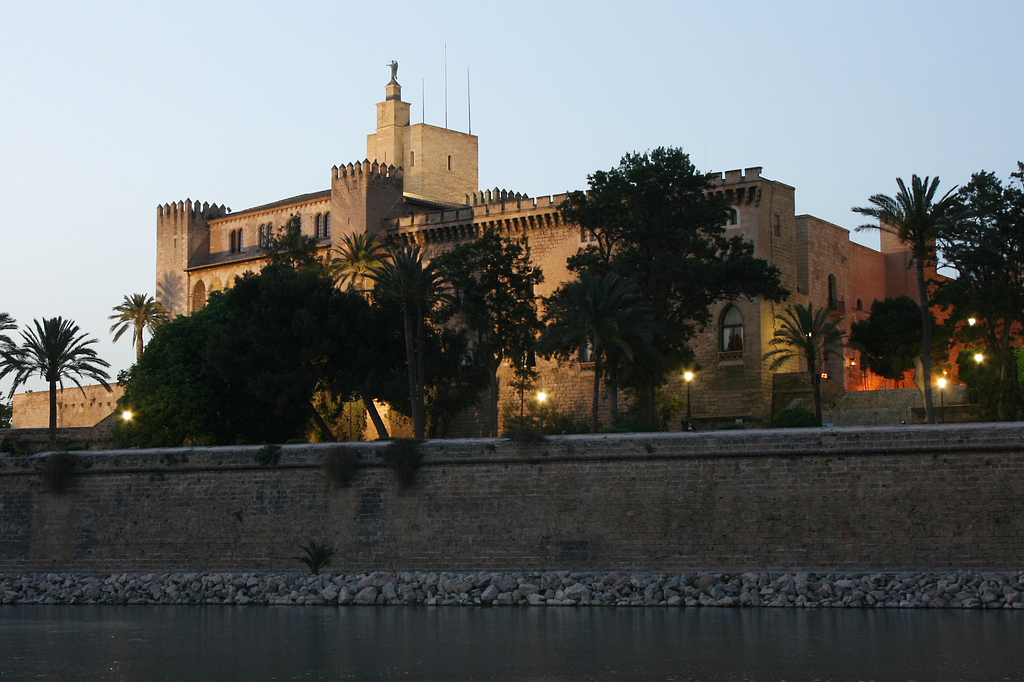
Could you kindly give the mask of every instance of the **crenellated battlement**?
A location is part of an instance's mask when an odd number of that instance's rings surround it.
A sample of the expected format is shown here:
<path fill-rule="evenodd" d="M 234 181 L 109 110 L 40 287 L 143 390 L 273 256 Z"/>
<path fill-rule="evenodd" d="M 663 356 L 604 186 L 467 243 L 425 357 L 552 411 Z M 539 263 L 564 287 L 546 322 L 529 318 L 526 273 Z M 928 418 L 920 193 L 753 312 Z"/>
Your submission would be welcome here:
<path fill-rule="evenodd" d="M 742 171 L 738 169 L 725 171 L 721 173 L 717 172 L 709 173 L 705 176 L 714 184 L 719 185 L 734 184 L 748 182 L 753 182 L 761 179 L 761 175 L 762 167 L 751 167 Z"/>
<path fill-rule="evenodd" d="M 474 206 L 515 201 L 519 201 L 530 198 L 525 193 L 515 193 L 495 187 L 494 189 L 482 190 L 465 195 L 467 205 Z"/>
<path fill-rule="evenodd" d="M 355 177 L 366 175 L 374 175 L 387 178 L 401 179 L 404 173 L 401 166 L 388 165 L 365 159 L 361 162 L 350 163 L 332 167 L 332 176 L 334 180 L 339 180 L 344 178 Z"/>
<path fill-rule="evenodd" d="M 524 195 L 495 189 L 474 193 L 469 198 L 476 198 L 477 203 L 465 207 L 401 216 L 388 221 L 387 231 L 397 240 L 412 243 L 456 242 L 477 237 L 486 229 L 492 229 L 504 234 L 523 234 L 535 229 L 556 227 L 564 225 L 558 206 L 567 198 L 566 194 L 530 198 Z"/>
<path fill-rule="evenodd" d="M 201 204 L 197 201 L 193 203 L 190 199 L 186 200 L 157 206 L 158 218 L 179 217 L 186 216 L 193 219 L 201 219 L 208 220 L 221 217 L 231 212 L 229 208 L 223 205 L 211 204 L 205 201 Z"/>

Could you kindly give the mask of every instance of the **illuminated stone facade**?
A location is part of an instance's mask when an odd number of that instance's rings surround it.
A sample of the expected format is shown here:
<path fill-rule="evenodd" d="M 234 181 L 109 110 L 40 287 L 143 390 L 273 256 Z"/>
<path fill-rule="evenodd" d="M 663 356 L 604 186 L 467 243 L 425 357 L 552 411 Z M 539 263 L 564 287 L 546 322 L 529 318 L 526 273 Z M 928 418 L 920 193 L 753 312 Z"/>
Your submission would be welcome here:
<path fill-rule="evenodd" d="M 202 306 L 209 292 L 231 286 L 235 276 L 261 268 L 260 243 L 267 231 L 282 226 L 293 214 L 301 217 L 303 232 L 316 237 L 325 256 L 341 236 L 358 232 L 383 232 L 392 242 L 420 244 L 429 258 L 478 236 L 489 227 L 508 237 L 526 239 L 533 261 L 544 270 L 545 280 L 535 293 L 544 297 L 569 278 L 565 260 L 587 242 L 578 227 L 564 222 L 558 209 L 564 195 L 531 198 L 499 189 L 478 191 L 477 138 L 470 134 L 409 122 L 409 104 L 401 100 L 401 87 L 394 80 L 386 86 L 386 100 L 377 105 L 377 131 L 367 136 L 367 160 L 337 166 L 330 169 L 330 188 L 236 212 L 221 205 L 184 201 L 157 207 L 157 296 L 172 314 L 185 314 Z M 774 315 L 793 302 L 829 307 L 847 330 L 851 320 L 865 317 L 873 299 L 913 292 L 911 275 L 906 272 L 907 256 L 900 246 L 883 241 L 885 254 L 851 243 L 847 229 L 795 212 L 794 187 L 766 178 L 757 167 L 713 175 L 714 192 L 723 195 L 735 210 L 726 235 L 739 234 L 754 244 L 755 255 L 777 266 L 791 299 L 782 305 L 759 300 L 722 301 L 713 307 L 713 323 L 694 343 L 699 370 L 691 385 L 692 414 L 697 422 L 763 421 L 784 405 L 773 399 L 773 376 L 761 359 L 773 333 Z M 588 364 L 557 365 L 540 360 L 538 388 L 547 392 L 558 407 L 583 419 L 589 410 L 593 371 Z M 837 395 L 846 386 L 852 389 L 874 388 L 878 379 L 863 375 L 854 357 L 833 356 L 827 360 L 828 395 Z M 471 414 L 458 428 L 465 436 L 478 432 L 480 420 Z M 666 390 L 682 397 L 687 393 L 681 376 L 670 381 Z M 798 372 L 801 368 L 794 363 L 784 371 Z"/>

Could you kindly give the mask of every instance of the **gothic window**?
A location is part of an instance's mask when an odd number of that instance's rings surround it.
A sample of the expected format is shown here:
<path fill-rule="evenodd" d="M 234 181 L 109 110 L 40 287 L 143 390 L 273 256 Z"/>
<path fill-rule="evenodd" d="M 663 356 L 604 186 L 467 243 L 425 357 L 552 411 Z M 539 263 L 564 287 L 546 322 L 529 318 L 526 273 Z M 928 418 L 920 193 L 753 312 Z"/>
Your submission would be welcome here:
<path fill-rule="evenodd" d="M 205 305 L 207 298 L 205 285 L 202 281 L 198 281 L 194 288 L 192 299 L 192 312 L 196 312 L 202 309 Z"/>
<path fill-rule="evenodd" d="M 237 250 L 236 236 L 236 232 L 233 230 L 229 232 L 229 253 L 235 253 Z"/>
<path fill-rule="evenodd" d="M 324 234 L 325 238 L 330 238 L 331 234 L 330 217 L 330 212 L 324 214 Z"/>
<path fill-rule="evenodd" d="M 243 250 L 243 230 L 238 228 L 237 232 L 236 243 L 237 251 L 240 252 Z"/>
<path fill-rule="evenodd" d="M 315 216 L 315 235 L 317 239 L 322 239 L 324 235 L 323 236 L 323 231 L 322 214 L 318 213 Z"/>
<path fill-rule="evenodd" d="M 724 312 L 721 319 L 720 351 L 724 353 L 742 353 L 743 349 L 743 320 L 742 315 L 737 307 L 730 305 Z"/>
<path fill-rule="evenodd" d="M 729 208 L 729 214 L 728 225 L 733 226 L 738 225 L 738 211 L 734 208 Z"/>

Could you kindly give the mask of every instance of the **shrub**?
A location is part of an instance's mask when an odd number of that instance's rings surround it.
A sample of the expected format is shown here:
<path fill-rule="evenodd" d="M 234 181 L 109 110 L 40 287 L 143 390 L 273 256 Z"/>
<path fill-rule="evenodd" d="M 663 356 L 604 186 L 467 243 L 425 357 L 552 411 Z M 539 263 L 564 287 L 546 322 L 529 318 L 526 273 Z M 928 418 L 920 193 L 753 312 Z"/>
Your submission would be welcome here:
<path fill-rule="evenodd" d="M 0 453 L 6 453 L 13 456 L 22 456 L 28 451 L 23 447 L 22 443 L 5 435 L 0 441 Z"/>
<path fill-rule="evenodd" d="M 62 493 L 70 483 L 74 475 L 74 470 L 79 461 L 77 456 L 64 452 L 57 452 L 48 456 L 42 470 L 41 475 L 43 484 L 47 490 L 55 494 Z"/>
<path fill-rule="evenodd" d="M 260 466 L 272 466 L 277 464 L 280 459 L 282 449 L 281 445 L 275 444 L 265 444 L 257 453 L 254 457 L 254 461 Z"/>
<path fill-rule="evenodd" d="M 417 447 L 421 440 L 415 439 L 395 439 L 381 450 L 380 456 L 384 463 L 394 471 L 396 479 L 402 488 L 409 488 L 414 484 L 417 472 L 421 466 L 422 456 Z"/>
<path fill-rule="evenodd" d="M 306 557 L 296 557 L 297 560 L 309 567 L 311 574 L 319 574 L 320 570 L 328 566 L 332 557 L 335 553 L 334 549 L 329 547 L 325 544 L 321 544 L 311 539 L 307 546 L 300 546 L 306 553 Z"/>
<path fill-rule="evenodd" d="M 324 455 L 322 465 L 326 477 L 335 485 L 341 487 L 348 487 L 354 479 L 356 475 L 361 454 L 357 449 L 344 446 L 337 446 Z"/>
<path fill-rule="evenodd" d="M 792 428 L 819 427 L 822 425 L 820 421 L 813 412 L 802 408 L 793 408 L 780 411 L 769 423 L 767 428 Z"/>

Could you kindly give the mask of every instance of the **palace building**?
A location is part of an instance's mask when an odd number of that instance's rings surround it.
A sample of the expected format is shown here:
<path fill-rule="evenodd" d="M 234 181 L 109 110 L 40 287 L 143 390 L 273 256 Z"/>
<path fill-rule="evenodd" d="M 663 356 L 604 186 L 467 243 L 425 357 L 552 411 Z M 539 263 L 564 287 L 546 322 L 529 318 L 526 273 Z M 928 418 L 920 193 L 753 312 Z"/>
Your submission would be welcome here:
<path fill-rule="evenodd" d="M 238 211 L 220 205 L 188 200 L 157 207 L 157 297 L 172 314 L 187 314 L 204 306 L 208 293 L 231 286 L 235 276 L 262 267 L 261 241 L 294 215 L 300 217 L 303 232 L 316 238 L 325 256 L 342 236 L 357 232 L 380 232 L 394 243 L 420 244 L 428 258 L 493 228 L 503 236 L 527 240 L 532 260 L 544 270 L 545 280 L 535 293 L 544 297 L 569 278 L 565 260 L 587 244 L 587 235 L 563 220 L 558 207 L 566 195 L 530 197 L 500 189 L 479 190 L 477 136 L 410 121 L 410 104 L 401 100 L 401 87 L 394 78 L 385 87 L 385 100 L 376 105 L 376 131 L 368 135 L 366 159 L 330 168 L 328 188 Z M 764 176 L 760 167 L 713 174 L 714 192 L 723 195 L 735 209 L 726 235 L 739 234 L 754 245 L 755 255 L 777 266 L 791 298 L 783 305 L 757 300 L 722 301 L 713 307 L 714 322 L 694 343 L 700 369 L 689 388 L 695 422 L 764 421 L 795 398 L 810 395 L 795 363 L 784 378 L 771 373 L 762 358 L 773 332 L 774 315 L 793 302 L 827 307 L 847 331 L 851 322 L 867 317 L 873 300 L 906 294 L 916 298 L 908 251 L 884 233 L 881 252 L 850 242 L 848 230 L 808 215 L 795 214 L 795 188 Z M 541 361 L 539 385 L 560 409 L 586 418 L 594 368 L 584 361 L 562 366 Z M 875 388 L 881 380 L 862 371 L 854 351 L 827 358 L 828 395 Z M 685 396 L 684 380 L 678 376 L 665 390 Z M 459 435 L 475 435 L 471 419 Z"/>

